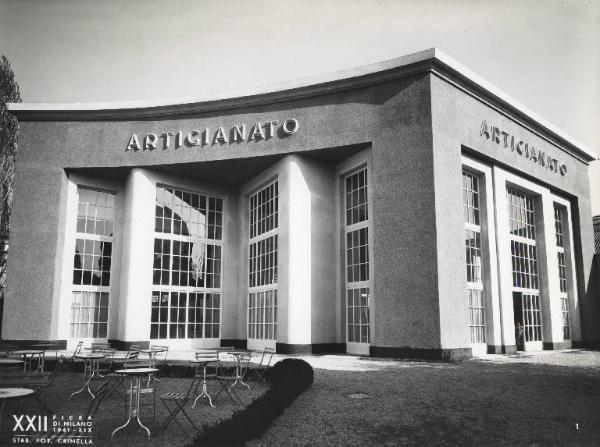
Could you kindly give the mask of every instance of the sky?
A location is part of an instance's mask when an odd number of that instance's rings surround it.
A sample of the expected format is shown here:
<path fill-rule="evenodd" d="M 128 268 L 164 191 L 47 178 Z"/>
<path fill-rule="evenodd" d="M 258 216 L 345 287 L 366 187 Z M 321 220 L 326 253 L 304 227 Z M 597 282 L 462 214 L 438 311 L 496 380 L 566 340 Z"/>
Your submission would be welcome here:
<path fill-rule="evenodd" d="M 600 123 L 600 0 L 310 0 L 146 0 L 0 0 L 0 52 L 10 59 L 25 102 L 93 102 L 160 99 L 201 96 L 208 92 L 235 90 L 321 74 L 377 62 L 433 47 L 437 47 L 597 153 L 600 149 L 597 127 Z M 600 215 L 600 161 L 591 165 L 592 212 Z"/>

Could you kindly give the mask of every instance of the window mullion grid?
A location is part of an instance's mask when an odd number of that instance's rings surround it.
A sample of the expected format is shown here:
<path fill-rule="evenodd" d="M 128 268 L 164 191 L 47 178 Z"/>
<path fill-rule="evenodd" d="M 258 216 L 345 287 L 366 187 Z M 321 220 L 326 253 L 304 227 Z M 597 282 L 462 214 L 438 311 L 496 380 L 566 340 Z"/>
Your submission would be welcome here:
<path fill-rule="evenodd" d="M 175 213 L 171 212 L 169 232 L 154 232 L 155 238 L 169 240 L 170 247 L 168 284 L 153 285 L 153 290 L 168 292 L 167 313 L 167 339 L 171 339 L 170 328 L 173 310 L 170 301 L 172 293 L 177 293 L 179 298 L 181 292 L 185 294 L 185 312 L 183 324 L 179 320 L 179 302 L 177 302 L 176 317 L 175 325 L 184 324 L 184 337 L 189 338 L 189 331 L 190 293 L 202 294 L 203 311 L 202 334 L 204 339 L 206 332 L 206 293 L 219 294 L 219 307 L 221 303 L 221 288 L 206 287 L 208 262 L 212 262 L 207 258 L 208 252 L 208 245 L 219 246 L 222 254 L 223 239 L 212 239 L 208 237 L 208 217 L 211 210 L 209 203 L 212 197 L 204 194 L 181 190 L 199 195 L 199 200 L 205 197 L 206 208 L 200 208 L 206 212 L 204 226 L 204 233 L 198 237 L 175 233 Z M 174 286 L 172 281 L 174 260 L 174 241 L 190 244 L 187 256 L 190 259 L 192 244 L 197 244 L 204 249 L 203 258 L 203 284 L 199 286 Z M 179 258 L 183 257 L 180 243 L 180 251 Z M 178 275 L 183 271 L 180 264 Z M 186 221 L 181 217 L 181 226 Z M 221 260 L 220 276 L 222 272 L 222 256 Z M 194 321 L 194 332 L 198 322 Z M 173 203 L 167 203 L 171 208 L 173 208 Z M 177 190 L 173 189 L 170 193 L 174 194 Z"/>
<path fill-rule="evenodd" d="M 250 207 L 248 215 L 249 227 L 249 263 L 248 286 L 249 303 L 248 318 L 248 338 L 266 339 L 268 334 L 266 317 L 267 313 L 266 305 L 268 292 L 277 290 L 277 283 L 272 281 L 271 271 L 277 267 L 274 261 L 277 249 L 274 245 L 278 232 L 277 216 L 278 212 L 277 205 L 278 192 L 276 192 L 277 180 L 275 180 L 251 195 L 249 201 Z M 272 245 L 269 252 L 267 249 L 267 241 L 272 238 Z M 254 296 L 253 303 L 250 295 Z"/>
<path fill-rule="evenodd" d="M 467 302 L 469 309 L 471 343 L 485 343 L 485 313 L 484 294 L 483 273 L 482 231 L 480 214 L 481 210 L 480 189 L 479 185 L 480 179 L 478 175 L 463 169 L 463 203 L 467 277 Z M 509 201 L 509 207 L 513 202 Z M 509 222 L 512 227 L 512 222 Z"/>
<path fill-rule="evenodd" d="M 207 293 L 202 293 L 201 304 L 202 302 L 202 317 L 203 315 L 202 324 L 202 338 L 205 339 L 206 337 L 206 311 L 208 298 Z M 196 294 L 196 308 L 197 310 L 198 300 L 198 294 Z M 196 314 L 196 310 L 194 310 L 194 317 Z M 195 325 L 197 325 L 197 321 L 195 321 Z M 189 302 L 189 297 L 188 300 Z"/>
<path fill-rule="evenodd" d="M 565 227 L 563 219 L 563 213 L 561 207 L 554 203 L 555 231 L 555 245 L 557 253 L 557 260 L 559 275 L 559 288 L 560 292 L 559 297 L 561 305 L 561 321 L 563 332 L 563 340 L 571 340 L 569 314 L 570 312 L 568 298 L 568 280 L 566 254 Z"/>
<path fill-rule="evenodd" d="M 265 312 L 266 302 L 266 298 L 267 292 L 264 292 L 260 294 L 260 308 L 261 318 L 260 337 L 261 339 L 265 339 L 266 329 Z"/>
<path fill-rule="evenodd" d="M 368 233 L 369 220 L 367 192 L 368 184 L 365 168 L 344 177 L 343 183 L 344 187 L 344 244 L 345 248 L 344 253 L 345 300 L 347 313 L 352 315 L 352 323 L 346 322 L 347 341 L 351 343 L 363 343 L 362 327 L 367 325 L 366 344 L 370 341 L 370 329 L 368 308 L 370 299 L 368 297 L 366 307 L 367 323 L 363 325 L 362 318 L 365 307 L 361 305 L 361 296 L 358 297 L 358 304 L 355 300 L 355 293 L 360 293 L 360 289 L 366 289 L 371 292 L 371 280 L 369 256 L 368 257 L 369 244 L 368 236 L 364 245 L 355 244 L 353 239 L 350 248 L 348 242 L 348 236 L 357 231 L 365 229 Z M 357 281 L 353 274 L 352 282 L 348 276 L 350 267 L 354 273 L 354 267 L 358 265 L 359 279 L 363 262 L 369 266 L 366 272 L 368 280 Z M 362 260 L 358 257 L 358 264 L 354 263 L 356 249 L 360 254 L 361 247 L 365 247 L 366 259 Z M 366 213 L 363 219 L 353 223 L 355 218 L 361 219 L 360 210 L 362 206 L 366 207 Z M 365 201 L 360 203 L 360 192 L 365 189 Z M 352 293 L 352 306 L 349 305 L 349 293 Z M 364 176 L 364 184 L 360 186 L 360 176 Z M 351 264 L 347 261 L 350 254 Z M 358 334 L 355 333 L 355 326 L 357 326 Z M 357 209 L 357 215 L 354 214 Z"/>
<path fill-rule="evenodd" d="M 83 274 L 86 270 L 85 265 L 85 258 L 91 255 L 93 260 L 97 258 L 103 261 L 103 256 L 102 252 L 95 253 L 96 246 L 94 243 L 92 253 L 86 253 L 84 249 L 80 254 L 82 264 L 80 269 L 73 268 L 73 271 L 81 271 L 82 279 L 78 285 L 70 281 L 71 298 L 76 293 L 80 293 L 84 302 L 77 306 L 71 301 L 70 333 L 72 337 L 99 338 L 102 324 L 106 324 L 106 333 L 104 337 L 108 337 L 109 316 L 105 322 L 99 319 L 103 302 L 102 295 L 106 294 L 108 298 L 107 310 L 110 302 L 111 284 L 103 285 L 83 284 Z M 89 212 L 91 202 L 88 200 L 82 201 L 81 190 L 92 191 L 96 193 L 94 198 L 98 200 L 98 193 L 106 195 L 111 193 L 78 187 L 79 196 L 77 206 L 75 240 L 82 239 L 85 246 L 88 241 L 112 244 L 114 251 L 114 232 L 110 235 L 87 232 L 88 224 L 94 222 L 92 231 L 97 230 L 98 218 L 98 207 L 102 206 L 105 210 L 112 209 L 112 216 L 105 215 L 103 221 L 104 226 L 110 220 L 113 225 L 116 217 L 114 207 L 106 207 L 105 204 L 93 203 L 95 210 L 93 214 Z M 104 270 L 97 270 L 93 264 L 89 271 L 92 276 L 96 273 L 100 274 L 101 282 Z M 80 217 L 84 220 L 83 232 L 77 230 Z M 76 322 L 73 313 L 74 306 L 78 309 L 77 321 Z M 81 205 L 86 206 L 83 214 L 78 213 Z M 96 307 L 96 294 L 98 294 L 98 301 L 97 312 L 92 312 Z M 82 312 L 87 320 L 82 321 Z M 108 272 L 109 276 L 112 272 L 112 262 L 111 268 Z M 109 258 L 112 260 L 113 250 Z"/>

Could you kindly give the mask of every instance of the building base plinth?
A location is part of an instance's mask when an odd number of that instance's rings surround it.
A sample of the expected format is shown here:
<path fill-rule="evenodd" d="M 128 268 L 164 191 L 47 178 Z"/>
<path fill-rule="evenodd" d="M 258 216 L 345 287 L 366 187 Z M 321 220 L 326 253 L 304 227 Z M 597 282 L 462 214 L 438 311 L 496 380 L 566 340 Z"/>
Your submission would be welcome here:
<path fill-rule="evenodd" d="M 440 349 L 411 348 L 409 347 L 384 347 L 370 346 L 370 356 L 379 357 L 387 357 L 404 358 L 430 360 L 453 361 L 460 361 L 472 358 L 472 350 L 470 347 L 466 348 Z"/>

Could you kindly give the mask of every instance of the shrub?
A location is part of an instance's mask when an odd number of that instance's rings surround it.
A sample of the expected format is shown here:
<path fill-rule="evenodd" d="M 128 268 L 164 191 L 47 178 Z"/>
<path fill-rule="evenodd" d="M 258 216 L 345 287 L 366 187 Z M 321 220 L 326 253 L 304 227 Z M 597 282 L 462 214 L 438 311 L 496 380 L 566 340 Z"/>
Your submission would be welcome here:
<path fill-rule="evenodd" d="M 246 442 L 263 434 L 269 427 L 275 418 L 282 414 L 286 407 L 290 405 L 296 397 L 313 383 L 314 377 L 314 371 L 308 363 L 299 359 L 284 359 L 273 366 L 267 373 L 267 379 L 270 383 L 271 387 L 266 393 L 242 410 L 234 412 L 231 418 L 211 427 L 205 427 L 202 433 L 192 441 L 191 446 L 241 446 Z"/>

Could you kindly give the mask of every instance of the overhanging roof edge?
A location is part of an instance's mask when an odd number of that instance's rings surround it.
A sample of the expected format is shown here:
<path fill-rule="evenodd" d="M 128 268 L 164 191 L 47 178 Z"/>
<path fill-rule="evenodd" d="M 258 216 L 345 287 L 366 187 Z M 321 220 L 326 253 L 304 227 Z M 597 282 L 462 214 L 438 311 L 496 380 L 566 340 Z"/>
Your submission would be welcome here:
<path fill-rule="evenodd" d="M 455 60 L 437 48 L 431 48 L 426 50 L 373 64 L 321 75 L 235 91 L 209 93 L 202 97 L 141 101 L 104 102 L 94 103 L 9 103 L 9 110 L 21 120 L 27 121 L 62 120 L 137 119 L 158 118 L 198 112 L 213 111 L 268 103 L 269 97 L 274 102 L 296 99 L 321 93 L 325 94 L 337 90 L 336 86 L 342 89 L 360 87 L 363 83 L 370 84 L 376 82 L 379 74 L 385 80 L 389 80 L 390 72 L 396 72 L 402 75 L 405 69 L 416 64 L 429 62 L 441 65 L 450 71 L 457 74 L 465 81 L 484 91 L 486 95 L 498 100 L 508 107 L 516 111 L 565 143 L 588 162 L 599 158 L 595 152 L 558 128 L 501 90 Z"/>

